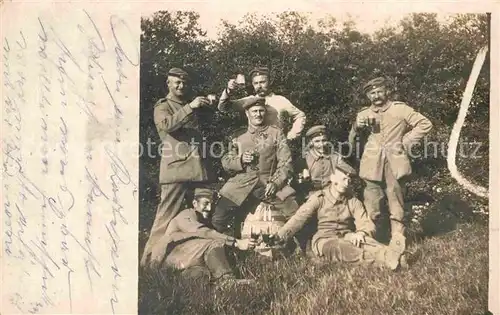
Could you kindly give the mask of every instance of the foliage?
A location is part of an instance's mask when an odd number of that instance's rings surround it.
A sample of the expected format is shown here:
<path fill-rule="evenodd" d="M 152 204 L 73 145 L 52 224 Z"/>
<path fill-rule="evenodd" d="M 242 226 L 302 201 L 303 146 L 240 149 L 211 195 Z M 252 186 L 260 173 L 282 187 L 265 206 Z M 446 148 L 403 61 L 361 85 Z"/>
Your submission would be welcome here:
<path fill-rule="evenodd" d="M 403 18 L 398 27 L 387 27 L 379 30 L 372 36 L 359 32 L 352 21 L 339 26 L 332 17 L 323 20 L 314 28 L 307 15 L 295 12 L 287 12 L 271 15 L 248 14 L 236 25 L 225 22 L 217 39 L 209 41 L 198 23 L 199 15 L 193 12 L 172 12 L 162 11 L 142 20 L 141 51 L 141 89 L 140 142 L 145 145 L 150 138 L 157 146 L 159 142 L 154 126 L 152 114 L 154 102 L 165 95 L 164 87 L 165 75 L 170 67 L 184 67 L 193 77 L 192 96 L 220 92 L 226 85 L 228 79 L 238 73 L 248 73 L 254 66 L 263 65 L 271 68 L 273 89 L 276 93 L 284 95 L 305 112 L 308 118 L 306 127 L 321 123 L 327 126 L 333 141 L 345 141 L 355 113 L 368 102 L 361 92 L 362 83 L 380 74 L 392 78 L 395 98 L 405 101 L 430 118 L 435 126 L 427 141 L 436 142 L 445 148 L 454 122 L 457 116 L 462 94 L 476 54 L 488 42 L 488 17 L 484 14 L 456 14 L 448 24 L 439 23 L 435 13 L 412 14 Z M 488 186 L 489 78 L 489 57 L 477 83 L 462 140 L 481 142 L 481 158 L 459 159 L 458 164 L 468 177 L 484 186 Z M 150 226 L 155 210 L 143 203 L 156 199 L 158 192 L 157 184 L 159 156 L 151 157 L 145 154 L 140 158 L 141 224 L 143 228 Z M 208 142 L 225 139 L 233 130 L 245 122 L 238 113 L 223 114 L 208 110 L 202 113 L 203 130 Z M 413 161 L 416 181 L 424 184 L 413 188 L 429 191 L 428 180 L 437 174 L 447 177 L 445 155 L 440 152 L 435 156 L 418 158 Z M 218 176 L 226 177 L 218 160 L 211 160 Z M 294 143 L 294 152 L 300 151 Z M 246 92 L 251 93 L 251 85 Z"/>
<path fill-rule="evenodd" d="M 221 289 L 202 283 L 187 281 L 173 270 L 140 270 L 139 312 L 145 314 L 209 314 L 218 313 L 241 314 L 380 314 L 397 313 L 420 314 L 479 314 L 485 311 L 487 300 L 488 251 L 487 228 L 479 213 L 487 212 L 487 200 L 475 197 L 458 185 L 450 176 L 446 166 L 447 144 L 474 59 L 479 49 L 488 43 L 488 17 L 483 14 L 462 14 L 453 16 L 449 23 L 439 23 L 436 14 L 412 14 L 403 18 L 397 27 L 386 27 L 371 35 L 359 32 L 353 22 L 338 24 L 333 17 L 325 18 L 314 27 L 306 14 L 287 12 L 271 15 L 248 14 L 236 25 L 225 22 L 217 39 L 207 39 L 198 22 L 199 14 L 192 12 L 169 12 L 163 11 L 142 20 L 141 51 L 141 89 L 140 142 L 146 146 L 148 139 L 158 145 L 159 141 L 153 122 L 153 106 L 164 94 L 165 73 L 172 67 L 184 67 L 193 76 L 192 96 L 220 93 L 231 77 L 238 73 L 247 73 L 256 65 L 271 67 L 273 91 L 286 96 L 308 116 L 306 128 L 316 124 L 326 124 L 333 141 L 345 141 L 352 121 L 357 111 L 368 103 L 361 91 L 361 84 L 375 76 L 386 75 L 393 80 L 394 98 L 405 101 L 432 120 L 434 129 L 419 149 L 418 154 L 437 143 L 438 149 L 413 160 L 413 176 L 407 197 L 410 218 L 417 222 L 427 239 L 422 243 L 412 244 L 411 270 L 399 274 L 362 267 L 315 263 L 300 257 L 265 264 L 254 257 L 240 257 L 239 272 L 243 275 L 257 280 L 257 285 L 246 288 Z M 489 160 L 489 56 L 478 80 L 466 122 L 461 134 L 462 142 L 481 142 L 475 156 L 458 157 L 457 164 L 466 177 L 483 186 L 488 186 Z M 159 156 L 152 157 L 145 154 L 140 158 L 140 249 L 144 246 L 155 212 L 158 195 L 158 170 Z M 209 110 L 201 113 L 203 132 L 208 141 L 223 140 L 246 121 L 236 113 L 223 114 Z M 217 159 L 212 161 L 219 177 L 226 177 Z M 293 152 L 300 152 L 299 143 L 292 143 Z M 357 179 L 354 183 L 359 194 L 362 183 Z M 473 144 L 467 144 L 464 151 L 471 153 Z M 470 248 L 474 248 L 475 258 L 470 260 Z M 282 118 L 290 125 L 290 116 Z M 245 93 L 253 93 L 249 85 Z"/>

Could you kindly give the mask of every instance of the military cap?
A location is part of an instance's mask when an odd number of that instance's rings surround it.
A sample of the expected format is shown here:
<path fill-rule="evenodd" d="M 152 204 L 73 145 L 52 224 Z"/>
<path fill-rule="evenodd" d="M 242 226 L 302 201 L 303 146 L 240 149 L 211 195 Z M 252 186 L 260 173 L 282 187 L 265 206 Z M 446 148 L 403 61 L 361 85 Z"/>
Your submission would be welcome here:
<path fill-rule="evenodd" d="M 342 159 L 339 159 L 336 166 L 336 169 L 340 170 L 346 174 L 350 175 L 354 175 L 357 173 L 356 170 Z"/>
<path fill-rule="evenodd" d="M 257 67 L 253 69 L 252 69 L 249 74 L 250 78 L 252 78 L 259 75 L 269 75 L 269 69 L 266 67 Z"/>
<path fill-rule="evenodd" d="M 169 76 L 173 76 L 178 77 L 185 80 L 189 79 L 189 76 L 187 72 L 182 69 L 178 68 L 173 68 L 169 70 L 168 75 Z"/>
<path fill-rule="evenodd" d="M 196 188 L 194 192 L 194 197 L 205 197 L 212 198 L 213 196 L 213 192 L 211 189 L 205 188 Z"/>
<path fill-rule="evenodd" d="M 316 125 L 307 130 L 306 135 L 306 137 L 310 137 L 310 138 L 321 135 L 325 134 L 326 130 L 326 127 L 323 125 Z"/>
<path fill-rule="evenodd" d="M 265 105 L 265 98 L 258 96 L 252 96 L 245 99 L 242 104 L 243 109 L 247 110 L 248 109 L 253 106 L 258 105 Z"/>
<path fill-rule="evenodd" d="M 377 88 L 381 86 L 386 86 L 388 83 L 387 79 L 383 77 L 378 77 L 376 78 L 371 80 L 366 83 L 363 87 L 363 92 L 366 93 L 371 90 Z"/>

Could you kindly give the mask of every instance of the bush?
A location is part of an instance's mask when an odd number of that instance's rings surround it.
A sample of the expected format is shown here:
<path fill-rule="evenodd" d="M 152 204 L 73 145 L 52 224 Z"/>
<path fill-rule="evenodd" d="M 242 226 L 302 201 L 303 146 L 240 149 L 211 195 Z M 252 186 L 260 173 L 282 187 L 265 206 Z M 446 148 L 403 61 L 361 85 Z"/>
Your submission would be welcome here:
<path fill-rule="evenodd" d="M 140 141 L 145 144 L 148 138 L 159 144 L 152 117 L 154 102 L 164 95 L 165 73 L 172 67 L 183 67 L 189 71 L 194 79 L 192 89 L 193 96 L 221 92 L 230 76 L 240 72 L 248 73 L 257 64 L 271 67 L 274 92 L 284 95 L 307 114 L 307 128 L 315 124 L 326 124 L 332 140 L 345 141 L 355 113 L 367 103 L 360 90 L 362 83 L 382 73 L 394 80 L 395 97 L 406 102 L 431 119 L 435 127 L 428 139 L 440 143 L 447 143 L 456 117 L 464 88 L 475 57 L 479 49 L 488 43 L 488 16 L 484 14 L 467 14 L 455 15 L 449 24 L 439 24 L 435 14 L 412 14 L 402 19 L 399 28 L 383 28 L 371 36 L 357 31 L 354 23 L 347 23 L 341 26 L 335 24 L 333 19 L 322 21 L 318 28 L 312 28 L 306 16 L 293 11 L 266 17 L 248 16 L 237 25 L 224 24 L 218 39 L 208 41 L 198 23 L 199 15 L 193 12 L 172 12 L 162 11 L 142 20 L 141 51 L 141 84 Z M 489 57 L 477 83 L 466 126 L 462 132 L 462 141 L 481 141 L 480 158 L 457 160 L 458 167 L 471 180 L 484 186 L 488 186 L 489 92 Z M 445 156 L 440 155 L 413 160 L 415 180 L 412 184 L 413 195 L 420 191 L 432 195 L 431 187 L 439 185 L 458 192 L 461 188 L 455 187 L 447 172 Z M 149 227 L 155 212 L 156 198 L 159 192 L 157 185 L 159 159 L 142 156 L 140 164 L 141 229 Z M 245 122 L 237 113 L 223 114 L 212 111 L 202 112 L 202 130 L 208 141 L 221 140 Z M 210 160 L 218 177 L 226 177 L 219 160 Z M 295 154 L 301 149 L 293 147 Z"/>

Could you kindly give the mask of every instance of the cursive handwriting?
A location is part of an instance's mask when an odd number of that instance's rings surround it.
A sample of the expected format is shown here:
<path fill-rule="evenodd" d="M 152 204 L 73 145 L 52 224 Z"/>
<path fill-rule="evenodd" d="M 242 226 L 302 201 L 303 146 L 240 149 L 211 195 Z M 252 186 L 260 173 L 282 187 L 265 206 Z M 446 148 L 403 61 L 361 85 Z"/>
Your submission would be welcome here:
<path fill-rule="evenodd" d="M 40 95 L 38 104 L 39 106 L 41 120 L 40 124 L 41 132 L 40 134 L 41 144 L 40 148 L 41 152 L 42 174 L 48 174 L 49 170 L 48 153 L 49 142 L 48 135 L 48 126 L 45 118 L 46 116 L 46 106 L 51 106 L 51 102 L 49 101 L 51 90 L 51 81 L 49 77 L 46 62 L 48 58 L 46 52 L 47 48 L 48 36 L 43 23 L 40 18 L 38 19 L 40 27 L 38 34 L 38 58 L 39 70 L 38 79 L 39 87 L 38 91 Z"/>
<path fill-rule="evenodd" d="M 94 277 L 102 278 L 99 263 L 95 258 L 92 248 L 93 214 L 96 204 L 101 198 L 105 201 L 109 199 L 107 195 L 99 183 L 97 176 L 92 171 L 92 153 L 93 149 L 91 143 L 87 143 L 85 149 L 86 158 L 85 175 L 85 180 L 89 186 L 86 196 L 86 212 L 84 245 L 87 250 L 87 254 L 84 258 L 85 269 L 91 292 L 93 289 Z M 86 97 L 81 99 L 84 110 L 89 117 L 95 117 L 94 111 L 98 106 L 93 100 L 93 92 L 97 87 L 96 78 L 97 74 L 102 74 L 104 68 L 100 60 L 102 54 L 106 52 L 106 47 L 101 32 L 88 12 L 84 11 L 86 17 L 85 21 L 87 25 L 78 24 L 78 28 L 81 34 L 85 36 L 86 46 L 85 54 L 87 65 L 86 86 Z M 98 121 L 94 118 L 90 121 Z"/>
<path fill-rule="evenodd" d="M 122 83 L 124 79 L 128 79 L 124 72 L 123 67 L 123 63 L 125 59 L 129 64 L 133 66 L 138 66 L 138 52 L 136 49 L 133 56 L 129 56 L 124 50 L 118 37 L 119 36 L 118 31 L 121 27 L 127 29 L 130 41 L 130 35 L 131 33 L 128 25 L 125 20 L 120 18 L 113 14 L 110 19 L 110 24 L 112 31 L 113 37 L 115 42 L 115 46 L 114 50 L 116 57 L 116 72 L 118 76 L 115 82 L 115 92 L 120 92 Z M 136 47 L 134 44 L 132 47 Z M 120 39 L 123 40 L 123 38 Z"/>
<path fill-rule="evenodd" d="M 20 31 L 12 46 L 8 38 L 3 38 L 2 58 L 3 62 L 3 85 L 2 94 L 4 98 L 3 112 L 2 116 L 6 132 L 2 136 L 2 170 L 4 175 L 3 182 L 3 238 L 3 251 L 10 258 L 20 261 L 31 259 L 20 240 L 25 240 L 25 230 L 29 227 L 27 216 L 23 210 L 25 197 L 22 189 L 9 179 L 14 178 L 24 171 L 24 161 L 21 148 L 23 127 L 21 109 L 27 106 L 25 85 L 27 81 L 25 74 L 27 70 L 26 50 L 29 48 L 24 32 Z M 22 302 L 14 295 L 14 304 L 18 310 L 22 310 Z M 30 276 L 30 272 L 24 271 L 24 275 Z"/>
<path fill-rule="evenodd" d="M 60 127 L 59 129 L 61 134 L 61 138 L 59 146 L 59 148 L 62 154 L 62 156 L 60 159 L 60 170 L 59 172 L 61 176 L 64 176 L 66 172 L 65 171 L 67 164 L 68 166 L 68 161 L 67 157 L 68 153 L 68 128 L 65 119 L 62 117 L 60 117 Z"/>
<path fill-rule="evenodd" d="M 121 160 L 109 147 L 105 147 L 105 151 L 111 163 L 112 174 L 110 178 L 112 184 L 113 198 L 113 203 L 112 207 L 113 211 L 113 221 L 111 222 L 116 222 L 117 216 L 118 216 L 123 224 L 129 224 L 122 212 L 123 208 L 119 199 L 118 195 L 119 189 L 119 185 L 126 185 L 133 184 L 134 188 L 137 186 L 131 181 L 130 174 L 123 162 Z"/>
<path fill-rule="evenodd" d="M 106 224 L 106 228 L 111 239 L 112 243 L 110 251 L 112 260 L 111 269 L 113 273 L 112 296 L 110 299 L 110 303 L 112 310 L 113 314 L 115 314 L 115 304 L 119 302 L 119 300 L 117 292 L 119 291 L 118 280 L 121 276 L 119 267 L 118 267 L 116 259 L 120 257 L 119 252 L 119 245 L 120 239 L 115 227 L 116 227 L 116 221 L 111 221 L 110 224 Z"/>
<path fill-rule="evenodd" d="M 120 268 L 118 264 L 118 259 L 120 256 L 120 242 L 121 240 L 119 232 L 121 225 L 128 225 L 128 221 L 124 212 L 124 208 L 120 196 L 120 191 L 126 187 L 131 186 L 135 192 L 137 185 L 132 182 L 130 173 L 126 166 L 115 151 L 116 144 L 121 143 L 121 137 L 120 128 L 124 114 L 123 101 L 127 99 L 126 91 L 122 91 L 122 86 L 128 78 L 125 69 L 125 62 L 134 67 L 139 65 L 139 53 L 135 44 L 131 45 L 124 45 L 135 42 L 129 27 L 126 21 L 113 14 L 109 21 L 113 36 L 114 42 L 115 64 L 116 76 L 114 89 L 108 84 L 103 76 L 101 76 L 103 84 L 111 102 L 114 114 L 114 124 L 115 136 L 114 145 L 105 146 L 105 152 L 107 156 L 111 170 L 111 174 L 109 178 L 112 186 L 112 220 L 106 226 L 111 241 L 110 254 L 112 262 L 111 267 L 113 274 L 112 293 L 109 300 L 113 314 L 116 312 L 115 308 L 119 301 L 119 293 L 120 288 L 119 281 L 121 277 Z M 132 47 L 129 50 L 125 47 Z"/>
<path fill-rule="evenodd" d="M 97 276 L 102 277 L 95 263 L 95 257 L 93 256 L 91 244 L 92 244 L 92 216 L 94 204 L 97 198 L 102 197 L 106 200 L 109 199 L 102 189 L 99 184 L 96 176 L 90 173 L 89 167 L 85 167 L 86 173 L 86 179 L 91 186 L 88 191 L 86 201 L 87 217 L 85 231 L 85 243 L 88 250 L 88 254 L 86 258 L 84 258 L 87 275 L 90 285 L 90 286 L 93 291 L 93 286 L 92 273 Z M 94 259 L 90 258 L 94 257 Z"/>
<path fill-rule="evenodd" d="M 106 155 L 109 157 L 112 173 L 109 178 L 111 180 L 113 193 L 112 204 L 113 219 L 105 226 L 111 239 L 112 244 L 110 251 L 112 262 L 111 269 L 114 275 L 114 280 L 112 286 L 112 297 L 110 298 L 110 302 L 113 313 L 115 313 L 115 304 L 119 302 L 119 300 L 117 292 L 119 291 L 118 280 L 121 276 L 117 261 L 119 257 L 119 246 L 120 238 L 116 227 L 119 223 L 129 225 L 122 211 L 124 208 L 121 202 L 118 194 L 122 185 L 126 186 L 132 184 L 129 171 L 121 160 L 111 148 L 108 145 L 105 149 Z"/>
<path fill-rule="evenodd" d="M 75 296 L 79 289 L 93 292 L 96 298 L 102 291 L 98 284 L 108 277 L 112 280 L 106 291 L 107 306 L 114 313 L 119 311 L 123 298 L 119 291 L 127 287 L 122 282 L 129 264 L 124 264 L 124 231 L 128 229 L 131 213 L 127 213 L 130 193 L 138 191 L 134 176 L 122 154 L 118 154 L 117 145 L 122 139 L 127 108 L 135 103 L 129 101 L 129 82 L 135 75 L 130 71 L 139 64 L 138 36 L 133 34 L 125 20 L 113 14 L 103 28 L 87 11 L 82 10 L 77 23 L 66 22 L 67 30 L 62 31 L 58 21 L 39 16 L 34 28 L 17 31 L 3 38 L 2 67 L 3 122 L 7 133 L 2 135 L 2 171 L 4 176 L 2 206 L 3 221 L 2 242 L 7 267 L 19 264 L 19 268 L 13 268 L 11 279 L 17 279 L 11 292 L 5 294 L 13 309 L 23 313 L 48 313 L 50 307 L 63 303 L 69 313 L 76 312 Z M 83 118 L 83 125 L 91 126 L 110 124 L 107 114 L 113 116 L 109 128 L 116 132 L 113 145 L 102 147 L 96 155 L 98 136 L 84 143 L 86 160 L 78 156 L 74 150 L 82 139 L 79 121 L 75 124 L 79 112 Z M 86 192 L 83 197 L 73 189 L 82 184 Z M 102 248 L 110 254 L 103 263 Z M 31 286 L 29 295 L 23 293 L 27 283 Z M 107 64 L 105 57 L 111 57 L 113 62 Z M 97 99 L 99 93 L 104 93 L 105 98 Z M 80 277 L 83 271 L 87 277 Z"/>

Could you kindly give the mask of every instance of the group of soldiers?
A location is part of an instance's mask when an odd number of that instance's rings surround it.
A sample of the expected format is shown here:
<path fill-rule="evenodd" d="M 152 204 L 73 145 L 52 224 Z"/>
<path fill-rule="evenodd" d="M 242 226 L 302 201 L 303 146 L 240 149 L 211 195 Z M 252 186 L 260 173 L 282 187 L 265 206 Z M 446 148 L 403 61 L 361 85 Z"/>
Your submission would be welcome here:
<path fill-rule="evenodd" d="M 222 167 L 231 176 L 218 193 L 219 198 L 214 206 L 214 192 L 206 187 L 211 178 L 199 146 L 202 137 L 196 111 L 205 106 L 213 106 L 211 99 L 200 96 L 188 101 L 189 75 L 178 67 L 170 70 L 166 82 L 169 94 L 157 102 L 154 108 L 154 121 L 161 140 L 171 150 L 162 153 L 160 172 L 161 195 L 155 219 L 141 259 L 141 265 L 163 264 L 184 270 L 201 269 L 216 281 L 245 281 L 235 277 L 226 249 L 252 250 L 259 240 L 235 237 L 229 228 L 231 220 L 242 211 L 255 208 L 261 203 L 269 204 L 282 213 L 287 222 L 273 235 L 278 242 L 286 243 L 295 237 L 300 245 L 310 249 L 315 256 L 337 262 L 374 263 L 395 270 L 406 265 L 406 244 L 404 216 L 404 187 L 411 170 L 409 152 L 432 128 L 431 121 L 404 103 L 392 100 L 389 82 L 385 77 L 377 77 L 363 85 L 363 91 L 372 104 L 358 112 L 349 134 L 349 142 L 353 145 L 360 133 L 367 129 L 368 136 L 360 163 L 359 175 L 365 184 L 362 203 L 351 191 L 351 181 L 357 172 L 346 161 L 341 154 L 327 149 L 328 139 L 326 126 L 316 125 L 303 132 L 307 116 L 286 98 L 271 91 L 269 69 L 259 66 L 248 74 L 256 94 L 236 99 L 235 92 L 242 86 L 232 78 L 220 96 L 217 107 L 220 112 L 243 111 L 249 124 L 233 132 L 231 143 L 222 158 Z M 384 194 L 387 199 L 390 216 L 391 241 L 387 246 L 374 239 Z M 305 135 L 309 147 L 302 157 L 293 157 L 288 143 Z M 309 184 L 306 192 L 291 187 L 291 178 L 299 178 Z M 293 119 L 293 126 L 284 134 L 281 116 L 286 112 Z M 193 192 L 192 208 L 184 209 L 183 202 L 189 192 Z M 315 223 L 313 232 L 308 232 L 311 222 Z M 297 197 L 302 193 L 303 200 Z"/>

